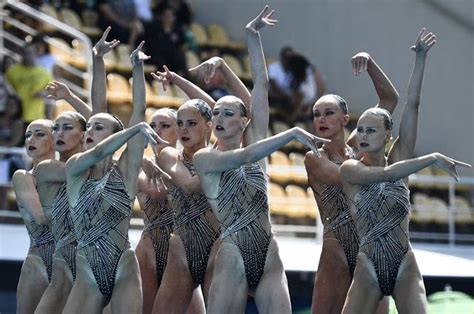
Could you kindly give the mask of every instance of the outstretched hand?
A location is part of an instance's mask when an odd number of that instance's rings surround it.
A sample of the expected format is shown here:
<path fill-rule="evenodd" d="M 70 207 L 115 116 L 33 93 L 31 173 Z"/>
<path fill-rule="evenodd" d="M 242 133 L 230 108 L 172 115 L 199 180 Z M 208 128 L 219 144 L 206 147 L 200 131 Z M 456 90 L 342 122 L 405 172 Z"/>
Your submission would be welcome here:
<path fill-rule="evenodd" d="M 111 29 L 110 25 L 104 32 L 101 38 L 100 39 L 93 48 L 93 52 L 96 57 L 102 57 L 107 53 L 117 46 L 120 42 L 119 40 L 115 39 L 111 41 L 106 41 L 108 35 Z"/>
<path fill-rule="evenodd" d="M 164 91 L 166 91 L 168 86 L 173 82 L 173 75 L 175 75 L 175 73 L 170 71 L 167 67 L 166 65 L 163 66 L 164 72 L 157 71 L 156 74 L 152 72 L 151 75 L 157 81 L 162 83 Z"/>
<path fill-rule="evenodd" d="M 353 74 L 357 76 L 364 71 L 367 71 L 369 60 L 370 62 L 371 56 L 366 52 L 359 52 L 353 56 L 351 60 L 352 66 L 352 70 Z"/>
<path fill-rule="evenodd" d="M 45 88 L 47 96 L 48 99 L 59 100 L 63 100 L 71 96 L 72 94 L 68 86 L 65 84 L 61 82 L 57 81 L 50 81 Z"/>
<path fill-rule="evenodd" d="M 208 84 L 214 76 L 216 72 L 216 71 L 221 65 L 223 61 L 223 59 L 219 57 L 213 57 L 196 66 L 190 69 L 189 70 L 190 73 L 198 76 L 203 77 L 205 83 Z"/>
<path fill-rule="evenodd" d="M 456 166 L 466 167 L 470 168 L 472 166 L 471 165 L 451 158 L 438 153 L 434 154 L 437 160 L 435 164 L 436 166 L 445 171 L 450 175 L 457 181 L 459 181 L 459 176 L 457 172 Z"/>
<path fill-rule="evenodd" d="M 148 183 L 151 185 L 155 186 L 158 190 L 159 193 L 163 187 L 166 192 L 166 188 L 164 184 L 158 184 L 158 182 L 162 182 L 163 179 L 167 180 L 171 180 L 171 177 L 158 166 L 152 159 L 145 157 L 144 157 L 142 161 L 142 169 L 145 174 L 146 174 Z"/>
<path fill-rule="evenodd" d="M 420 31 L 415 41 L 414 45 L 409 48 L 417 53 L 422 53 L 426 54 L 430 49 L 436 42 L 436 35 L 431 32 L 428 33 L 426 28 L 424 26 Z"/>
<path fill-rule="evenodd" d="M 270 9 L 268 5 L 266 5 L 259 15 L 247 24 L 246 28 L 254 31 L 258 31 L 267 25 L 270 26 L 274 26 L 279 21 L 271 18 L 275 11 Z"/>
<path fill-rule="evenodd" d="M 152 145 L 157 146 L 155 145 L 161 144 L 170 145 L 169 143 L 156 134 L 156 133 L 147 123 L 143 122 L 139 124 L 140 130 L 140 132 L 145 135 L 145 136 L 149 141 Z"/>
<path fill-rule="evenodd" d="M 298 141 L 313 151 L 315 155 L 320 159 L 321 155 L 318 149 L 318 145 L 322 143 L 329 143 L 332 141 L 331 140 L 323 138 L 318 137 L 298 127 L 295 127 L 296 135 L 296 140 Z"/>
<path fill-rule="evenodd" d="M 141 63 L 146 60 L 150 59 L 150 56 L 147 55 L 141 51 L 145 42 L 146 41 L 142 41 L 135 50 L 133 50 L 130 56 L 130 61 L 131 59 L 132 66 L 134 66 Z"/>

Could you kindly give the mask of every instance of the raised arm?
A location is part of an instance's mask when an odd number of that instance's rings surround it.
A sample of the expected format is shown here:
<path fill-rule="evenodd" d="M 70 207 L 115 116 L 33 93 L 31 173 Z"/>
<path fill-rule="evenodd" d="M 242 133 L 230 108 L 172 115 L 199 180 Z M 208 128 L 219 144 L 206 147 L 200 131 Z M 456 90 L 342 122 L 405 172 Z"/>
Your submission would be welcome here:
<path fill-rule="evenodd" d="M 47 224 L 47 220 L 44 213 L 36 188 L 34 176 L 24 170 L 19 170 L 14 173 L 12 180 L 12 187 L 15 193 L 16 197 L 17 204 L 27 210 L 37 224 L 43 225 Z"/>
<path fill-rule="evenodd" d="M 251 95 L 247 88 L 235 73 L 231 69 L 227 64 L 223 58 L 217 57 L 212 57 L 199 65 L 193 68 L 189 69 L 190 73 L 203 77 L 205 83 L 207 84 L 212 78 L 215 74 L 217 70 L 221 73 L 225 80 L 232 94 L 237 97 L 241 99 L 246 106 L 250 107 Z"/>
<path fill-rule="evenodd" d="M 163 84 L 163 88 L 166 89 L 172 83 L 182 90 L 189 98 L 194 99 L 199 99 L 203 100 L 208 103 L 211 108 L 213 108 L 216 102 L 212 97 L 199 87 L 190 81 L 181 76 L 176 73 L 171 71 L 164 65 L 164 72 L 157 71 L 156 73 L 151 73 L 152 77 Z"/>
<path fill-rule="evenodd" d="M 412 158 L 417 138 L 419 109 L 424 72 L 426 58 L 429 50 L 436 43 L 436 36 L 432 33 L 427 33 L 426 28 L 422 28 L 413 46 L 411 48 L 415 53 L 415 61 L 412 73 L 409 80 L 407 102 L 404 107 L 402 113 L 398 137 L 395 141 L 389 153 L 389 163 L 393 163 L 403 159 Z"/>
<path fill-rule="evenodd" d="M 145 59 L 149 59 L 149 56 L 145 55 L 141 50 L 144 44 L 143 40 L 130 56 L 131 62 L 133 67 L 132 71 L 133 81 L 132 91 L 133 101 L 133 108 L 132 115 L 129 122 L 129 126 L 133 126 L 144 121 L 145 116 L 146 104 L 145 77 L 144 79 L 143 65 Z M 137 136 L 130 139 L 127 143 L 127 148 L 121 156 L 119 162 L 119 168 L 124 176 L 128 191 L 134 196 L 137 188 L 137 179 L 140 172 L 142 161 L 145 142 L 143 136 Z"/>
<path fill-rule="evenodd" d="M 168 143 L 160 138 L 147 123 L 143 122 L 113 134 L 100 142 L 94 147 L 84 152 L 76 154 L 66 161 L 66 174 L 68 179 L 80 176 L 95 164 L 108 156 L 112 155 L 116 151 L 130 139 L 134 136 L 141 132 L 147 136 L 153 143 L 158 143 L 158 142 L 167 144 Z"/>
<path fill-rule="evenodd" d="M 87 119 L 91 116 L 92 110 L 86 103 L 71 91 L 67 85 L 61 82 L 57 81 L 52 81 L 46 86 L 47 98 L 52 99 L 56 101 L 60 100 L 64 100 L 68 102 L 73 108 Z"/>
<path fill-rule="evenodd" d="M 103 56 L 110 51 L 121 42 L 115 39 L 111 41 L 105 41 L 111 29 L 110 25 L 104 32 L 101 38 L 93 48 L 93 71 L 92 80 L 91 95 L 92 111 L 92 115 L 102 112 L 107 112 L 107 91 L 106 74 L 105 65 L 104 61 Z"/>
<path fill-rule="evenodd" d="M 353 185 L 363 185 L 382 182 L 392 182 L 401 179 L 405 179 L 411 174 L 431 165 L 434 165 L 446 171 L 446 172 L 457 180 L 459 179 L 456 166 L 471 167 L 470 165 L 453 159 L 438 153 L 434 153 L 422 156 L 417 158 L 400 161 L 385 167 L 366 166 L 361 161 L 353 160 L 348 160 L 343 163 L 341 167 L 341 177 L 343 181 Z"/>
<path fill-rule="evenodd" d="M 206 149 L 202 149 L 195 154 L 193 158 L 193 162 L 197 172 L 203 174 L 211 172 L 222 172 L 226 170 L 237 168 L 245 164 L 256 162 L 269 155 L 291 141 L 296 140 L 315 152 L 319 157 L 319 152 L 317 149 L 317 144 L 323 142 L 330 142 L 330 140 L 319 138 L 309 133 L 298 127 L 294 127 L 271 137 L 263 139 L 248 146 L 234 150 L 222 151 Z"/>
<path fill-rule="evenodd" d="M 365 52 L 360 52 L 352 57 L 352 66 L 353 74 L 357 76 L 364 71 L 367 71 L 373 83 L 374 87 L 379 99 L 376 106 L 387 110 L 392 114 L 398 102 L 399 95 L 396 89 L 383 71 L 369 54 Z"/>
<path fill-rule="evenodd" d="M 259 30 L 266 26 L 273 26 L 278 22 L 271 18 L 274 12 L 267 5 L 258 16 L 246 25 L 246 34 L 248 49 L 250 58 L 252 78 L 254 84 L 251 95 L 250 107 L 247 109 L 250 114 L 250 122 L 245 131 L 244 136 L 244 146 L 258 141 L 267 136 L 269 119 L 268 87 L 269 85 L 268 76 Z"/>

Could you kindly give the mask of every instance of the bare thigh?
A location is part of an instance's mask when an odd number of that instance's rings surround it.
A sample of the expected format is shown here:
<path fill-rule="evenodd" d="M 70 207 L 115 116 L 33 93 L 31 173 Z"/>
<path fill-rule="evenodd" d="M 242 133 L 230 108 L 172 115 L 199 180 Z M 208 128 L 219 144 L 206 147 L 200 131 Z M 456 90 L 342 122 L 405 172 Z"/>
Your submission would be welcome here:
<path fill-rule="evenodd" d="M 409 250 L 405 256 L 401 264 L 398 272 L 397 279 L 394 289 L 393 294 L 399 313 L 411 313 L 422 314 L 427 312 L 427 308 L 426 293 L 422 276 L 417 264 L 413 251 Z"/>
<path fill-rule="evenodd" d="M 91 268 L 85 256 L 84 256 L 79 253 L 76 256 L 76 279 L 70 293 L 64 309 L 64 313 L 79 314 L 84 313 L 88 313 L 92 314 L 96 313 L 101 314 L 104 306 L 104 298 L 99 289 Z"/>
<path fill-rule="evenodd" d="M 53 260 L 51 281 L 43 295 L 39 304 L 35 312 L 37 314 L 46 313 L 44 314 L 57 313 L 62 313 L 70 292 L 73 285 L 73 276 L 68 264 L 65 260 L 61 258 L 59 253 L 56 253 Z"/>
<path fill-rule="evenodd" d="M 334 239 L 324 239 L 322 250 L 314 284 L 312 307 L 312 313 L 341 313 L 352 279 L 346 257 L 342 247 L 338 241 Z"/>
<path fill-rule="evenodd" d="M 291 313 L 291 306 L 287 280 L 283 265 L 279 254 L 279 250 L 276 242 L 273 237 L 269 245 L 264 271 L 264 272 L 258 285 L 255 292 L 255 302 L 260 313 Z"/>
<path fill-rule="evenodd" d="M 353 280 L 348 292 L 346 300 L 343 309 L 343 313 L 352 313 L 356 314 L 361 313 L 374 313 L 376 310 L 379 303 L 383 296 L 378 285 L 378 281 L 374 267 L 372 263 L 364 253 L 358 253 L 357 262 L 354 272 Z"/>
<path fill-rule="evenodd" d="M 17 288 L 17 313 L 33 313 L 49 283 L 46 268 L 42 260 L 39 256 L 32 254 L 28 254 L 22 266 L 19 280 Z"/>
<path fill-rule="evenodd" d="M 193 291 L 197 287 L 193 281 L 190 273 L 183 243 L 179 236 L 173 234 L 170 240 L 167 262 L 167 266 L 165 270 L 161 284 L 154 302 L 153 313 L 184 313 L 188 307 L 192 297 Z"/>
<path fill-rule="evenodd" d="M 156 272 L 156 257 L 154 248 L 151 239 L 146 237 L 142 237 L 139 242 L 135 250 L 140 269 L 141 279 L 142 284 L 143 302 L 143 313 L 151 313 L 153 308 L 153 303 L 157 293 L 159 285 L 157 281 Z"/>
<path fill-rule="evenodd" d="M 135 253 L 131 248 L 123 252 L 117 266 L 117 272 L 111 300 L 111 308 L 113 313 L 142 313 L 142 290 L 139 266 Z"/>
<path fill-rule="evenodd" d="M 215 258 L 213 278 L 209 292 L 208 309 L 208 313 L 212 314 L 229 313 L 244 313 L 248 295 L 248 287 L 245 272 L 244 262 L 239 249 L 235 244 L 228 240 L 224 240 L 220 245 Z"/>
<path fill-rule="evenodd" d="M 205 303 L 207 305 L 209 297 L 209 292 L 211 284 L 213 280 L 215 265 L 215 261 L 217 253 L 220 247 L 221 241 L 219 238 L 214 244 L 212 248 L 209 256 L 208 263 L 205 276 L 203 285 L 202 286 L 202 291 Z"/>

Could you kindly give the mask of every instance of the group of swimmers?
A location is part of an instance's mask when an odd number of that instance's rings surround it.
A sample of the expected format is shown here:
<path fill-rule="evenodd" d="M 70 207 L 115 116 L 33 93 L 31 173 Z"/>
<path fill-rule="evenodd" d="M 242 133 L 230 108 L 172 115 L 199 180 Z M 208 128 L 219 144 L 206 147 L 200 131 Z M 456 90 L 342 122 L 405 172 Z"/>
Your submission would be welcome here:
<path fill-rule="evenodd" d="M 378 104 L 361 115 L 354 133 L 345 141 L 344 128 L 349 120 L 347 104 L 339 95 L 324 95 L 313 106 L 315 135 L 296 127 L 269 137 L 268 77 L 259 31 L 277 23 L 267 5 L 260 14 L 246 25 L 246 37 L 252 70 L 253 88 L 251 93 L 222 59 L 215 56 L 190 71 L 209 79 L 219 70 L 234 95 L 215 100 L 191 82 L 166 68 L 151 75 L 165 85 L 174 84 L 190 97 L 178 110 L 160 109 L 153 114 L 149 124 L 144 122 L 146 108 L 143 63 L 148 57 L 142 52 L 143 42 L 131 53 L 133 84 L 133 111 L 127 126 L 106 111 L 106 77 L 103 56 L 120 44 L 117 40 L 107 41 L 108 28 L 93 49 L 92 109 L 73 94 L 65 84 L 52 81 L 47 88 L 50 98 L 69 102 L 77 112 L 63 112 L 53 121 L 36 119 L 26 129 L 25 147 L 33 162 L 33 169 L 16 171 L 12 180 L 19 208 L 31 240 L 31 246 L 22 267 L 17 293 L 17 313 L 244 313 L 248 295 L 252 295 L 260 313 L 292 313 L 287 280 L 269 218 L 265 157 L 294 139 L 310 149 L 305 158 L 305 165 L 324 226 L 323 247 L 314 286 L 312 312 L 317 313 L 387 313 L 388 305 L 385 296 L 393 295 L 400 313 L 426 313 L 426 300 L 423 281 L 410 245 L 408 234 L 409 193 L 406 176 L 433 164 L 457 178 L 456 166 L 469 166 L 438 153 L 412 159 L 416 138 L 421 89 L 427 53 L 435 43 L 435 36 L 423 28 L 414 43 L 415 65 L 409 82 L 407 103 L 403 109 L 399 135 L 385 156 L 385 147 L 391 138 L 392 122 L 391 115 L 398 102 L 398 92 L 368 53 L 358 53 L 351 59 L 355 75 L 368 71 L 379 98 Z M 130 248 L 128 232 L 135 197 L 144 213 L 144 230 L 135 251 Z M 146 141 L 154 146 L 154 160 L 142 157 Z M 125 143 L 126 147 L 117 160 L 112 157 Z M 217 141 L 212 145 L 208 144 L 212 131 Z"/>

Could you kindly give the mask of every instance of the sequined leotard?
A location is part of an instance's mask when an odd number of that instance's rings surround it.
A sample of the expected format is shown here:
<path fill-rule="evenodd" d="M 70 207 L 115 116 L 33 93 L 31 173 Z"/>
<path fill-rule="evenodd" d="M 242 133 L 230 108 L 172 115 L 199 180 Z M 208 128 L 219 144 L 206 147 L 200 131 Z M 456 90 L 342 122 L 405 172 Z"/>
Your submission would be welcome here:
<path fill-rule="evenodd" d="M 174 228 L 173 233 L 179 236 L 183 242 L 190 272 L 194 282 L 197 284 L 203 283 L 208 261 L 213 244 L 219 235 L 218 224 L 206 197 L 203 193 L 188 194 L 180 188 L 176 186 L 172 186 L 169 191 L 168 198 L 173 209 L 174 219 Z M 181 153 L 183 163 L 192 176 L 196 176 L 193 164 Z"/>
<path fill-rule="evenodd" d="M 84 254 L 91 268 L 100 291 L 105 299 L 105 303 L 109 302 L 113 291 L 118 263 L 122 254 L 129 246 L 128 235 L 129 223 L 132 212 L 132 200 L 129 195 L 117 165 L 115 165 L 100 179 L 87 178 L 80 190 L 80 198 L 72 210 L 74 228 L 78 242 L 77 250 L 79 254 Z"/>
<path fill-rule="evenodd" d="M 342 247 L 346 257 L 351 274 L 353 274 L 355 268 L 359 246 L 359 239 L 356 226 L 351 215 L 349 199 L 343 191 L 342 187 L 325 184 L 321 184 L 318 190 L 312 188 L 318 200 L 318 207 L 324 227 L 324 236 L 332 232 Z M 328 159 L 338 165 L 343 163 L 333 159 L 327 151 Z M 349 158 L 355 158 L 354 152 L 347 147 Z"/>
<path fill-rule="evenodd" d="M 44 207 L 44 210 L 47 217 L 51 224 L 51 229 L 56 245 L 55 252 L 58 252 L 68 265 L 72 273 L 74 281 L 76 277 L 76 263 L 75 261 L 77 249 L 77 244 L 70 208 L 67 197 L 66 185 L 64 182 L 59 189 L 53 201 L 50 206 Z"/>
<path fill-rule="evenodd" d="M 229 237 L 237 246 L 241 253 L 244 263 L 247 281 L 249 288 L 256 288 L 258 285 L 263 273 L 269 244 L 272 236 L 268 213 L 267 184 L 265 176 L 261 168 L 258 163 L 252 163 L 241 166 L 240 168 L 228 170 L 222 173 L 219 185 L 219 192 L 216 199 L 218 206 L 216 215 L 222 226 L 222 239 Z"/>
<path fill-rule="evenodd" d="M 145 195 L 144 207 L 142 208 L 144 212 L 144 228 L 142 236 L 150 238 L 155 251 L 156 267 L 156 274 L 157 282 L 160 283 L 166 266 L 169 246 L 169 242 L 173 228 L 173 212 L 167 200 L 162 198 L 158 199 L 153 198 L 147 195 Z"/>
<path fill-rule="evenodd" d="M 39 255 L 44 263 L 47 271 L 48 279 L 51 280 L 53 257 L 55 246 L 54 239 L 49 226 L 45 225 L 40 225 L 36 223 L 33 217 L 22 205 L 18 206 L 24 221 L 28 234 L 30 238 L 30 248 L 37 248 Z"/>
<path fill-rule="evenodd" d="M 400 265 L 405 255 L 408 251 L 410 247 L 408 236 L 408 222 L 407 218 L 410 209 L 409 196 L 409 191 L 401 179 L 394 182 L 387 182 L 364 185 L 354 198 L 357 212 L 357 219 L 356 223 L 360 238 L 360 246 L 359 251 L 365 254 L 370 259 L 374 266 L 378 279 L 379 286 L 383 295 L 391 295 L 395 284 Z"/>

